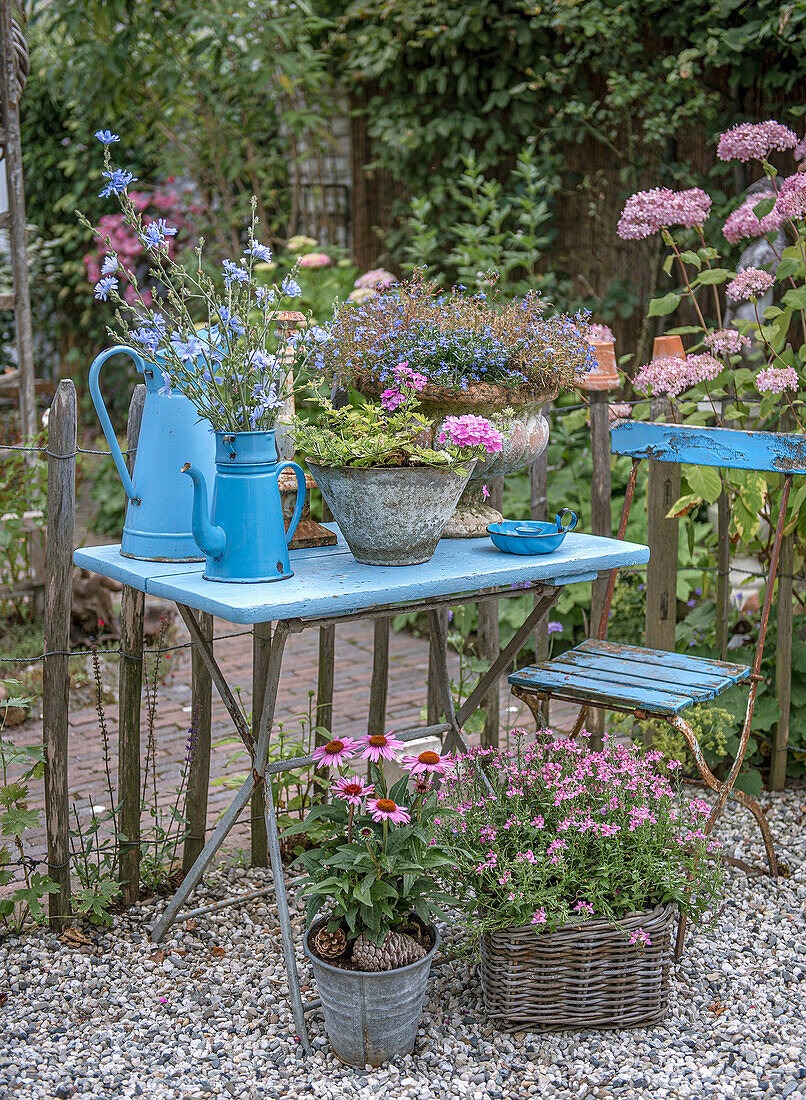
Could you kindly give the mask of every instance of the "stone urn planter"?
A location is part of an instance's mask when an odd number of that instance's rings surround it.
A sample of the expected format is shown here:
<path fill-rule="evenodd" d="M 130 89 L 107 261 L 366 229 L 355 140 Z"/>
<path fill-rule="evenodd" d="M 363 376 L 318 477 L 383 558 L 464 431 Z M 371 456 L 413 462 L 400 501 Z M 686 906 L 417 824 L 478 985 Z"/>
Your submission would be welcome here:
<path fill-rule="evenodd" d="M 429 561 L 475 466 L 474 460 L 463 465 L 464 473 L 441 467 L 325 467 L 308 460 L 307 464 L 356 560 L 367 565 L 399 566 L 418 564 Z"/>
<path fill-rule="evenodd" d="M 507 407 L 513 411 L 504 434 L 505 439 L 503 451 L 478 461 L 452 515 L 444 528 L 443 537 L 456 538 L 487 537 L 487 525 L 502 521 L 501 513 L 489 505 L 484 498 L 483 488 L 489 479 L 510 474 L 529 466 L 545 450 L 549 436 L 549 424 L 541 411 L 547 402 L 554 400 L 559 392 L 557 387 L 526 391 L 485 383 L 474 383 L 465 390 L 450 389 L 429 384 L 416 395 L 422 406 L 420 412 L 432 421 L 432 429 L 425 434 L 424 444 L 439 448 L 438 437 L 446 416 L 473 415 L 488 418 L 500 416 Z M 368 396 L 377 396 L 382 389 L 364 384 L 359 388 Z"/>
<path fill-rule="evenodd" d="M 423 958 L 406 966 L 384 971 L 358 971 L 326 962 L 312 948 L 314 936 L 327 922 L 326 918 L 314 923 L 306 933 L 303 943 L 305 953 L 312 965 L 321 1000 L 327 1034 L 333 1051 L 341 1061 L 354 1066 L 380 1066 L 393 1059 L 411 1053 L 415 1043 L 432 961 L 440 943 L 439 933 L 433 926 L 426 930 L 433 944 Z"/>

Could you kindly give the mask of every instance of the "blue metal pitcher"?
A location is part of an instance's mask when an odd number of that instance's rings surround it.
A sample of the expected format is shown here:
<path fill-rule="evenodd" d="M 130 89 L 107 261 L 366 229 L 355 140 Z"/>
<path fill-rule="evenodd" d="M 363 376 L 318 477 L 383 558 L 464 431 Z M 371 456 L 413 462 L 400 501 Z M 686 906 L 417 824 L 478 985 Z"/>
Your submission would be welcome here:
<path fill-rule="evenodd" d="M 215 459 L 216 471 L 212 499 L 212 510 L 208 515 L 207 478 L 202 470 L 189 461 L 181 469 L 193 483 L 192 529 L 195 540 L 206 556 L 205 579 L 239 583 L 274 581 L 294 576 L 289 563 L 288 546 L 299 522 L 305 502 L 306 488 L 305 476 L 300 466 L 292 461 L 277 462 L 275 431 L 215 432 Z M 293 469 L 297 480 L 296 505 L 287 531 L 285 530 L 277 476 L 286 468 Z"/>
<path fill-rule="evenodd" d="M 214 443 L 209 424 L 201 419 L 189 399 L 175 390 L 169 393 L 165 386 L 159 358 L 154 362 L 146 361 L 137 349 L 123 345 L 108 349 L 96 357 L 90 369 L 89 386 L 94 405 L 128 499 L 121 549 L 124 556 L 142 560 L 182 562 L 203 560 L 192 534 L 193 489 L 178 469 L 187 458 L 206 476 L 212 478 L 214 467 Z M 108 359 L 119 354 L 130 356 L 146 385 L 146 396 L 133 474 L 129 474 L 100 391 L 99 378 L 101 369 Z"/>

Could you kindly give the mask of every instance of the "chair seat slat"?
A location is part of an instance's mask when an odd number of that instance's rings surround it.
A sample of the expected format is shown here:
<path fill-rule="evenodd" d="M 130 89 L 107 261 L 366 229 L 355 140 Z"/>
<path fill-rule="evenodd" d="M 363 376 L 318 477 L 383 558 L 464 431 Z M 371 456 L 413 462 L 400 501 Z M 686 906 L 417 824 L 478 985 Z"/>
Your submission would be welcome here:
<path fill-rule="evenodd" d="M 581 669 L 590 669 L 632 682 L 634 678 L 644 679 L 659 686 L 670 685 L 674 688 L 712 688 L 717 691 L 724 690 L 726 674 L 693 667 L 668 666 L 654 659 L 642 662 L 586 651 L 579 647 L 553 658 L 550 665 L 567 663 Z"/>
<path fill-rule="evenodd" d="M 703 673 L 723 676 L 736 683 L 747 679 L 751 671 L 749 666 L 690 655 L 626 645 L 594 639 L 589 639 L 576 648 L 585 652 L 594 653 L 604 653 L 624 661 L 635 661 L 645 666 L 651 659 L 666 668 L 691 669 L 701 669 Z"/>
<path fill-rule="evenodd" d="M 632 687 L 608 682 L 603 684 L 593 680 L 581 681 L 555 669 L 533 667 L 520 670 L 509 677 L 509 682 L 524 689 L 550 695 L 554 692 L 570 698 L 604 707 L 611 705 L 628 709 L 639 709 L 658 714 L 675 714 L 692 705 L 695 701 L 690 694 L 666 692 L 647 687 Z"/>

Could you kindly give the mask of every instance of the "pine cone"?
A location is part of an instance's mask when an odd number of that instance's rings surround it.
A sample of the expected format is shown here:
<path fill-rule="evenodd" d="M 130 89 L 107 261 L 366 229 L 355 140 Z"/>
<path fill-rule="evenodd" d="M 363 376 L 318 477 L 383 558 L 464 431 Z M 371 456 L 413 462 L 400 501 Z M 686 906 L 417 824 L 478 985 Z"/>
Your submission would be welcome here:
<path fill-rule="evenodd" d="M 314 938 L 314 946 L 321 957 L 328 959 L 335 959 L 342 955 L 346 949 L 347 943 L 346 934 L 340 926 L 333 932 L 328 931 L 327 925 L 324 925 L 316 934 Z"/>
<path fill-rule="evenodd" d="M 354 942 L 352 957 L 354 968 L 365 971 L 386 971 L 400 968 L 423 958 L 427 953 L 412 937 L 404 933 L 389 932 L 381 945 L 377 945 L 362 933 Z"/>

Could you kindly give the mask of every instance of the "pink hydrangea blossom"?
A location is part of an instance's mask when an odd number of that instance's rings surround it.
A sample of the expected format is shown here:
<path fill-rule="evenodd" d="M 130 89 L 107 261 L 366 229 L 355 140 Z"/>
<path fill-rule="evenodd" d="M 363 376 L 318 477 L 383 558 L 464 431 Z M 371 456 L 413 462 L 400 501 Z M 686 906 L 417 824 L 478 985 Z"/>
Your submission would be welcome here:
<path fill-rule="evenodd" d="M 322 268 L 332 265 L 331 257 L 324 253 L 315 252 L 307 253 L 300 257 L 299 262 L 300 268 L 315 269 Z"/>
<path fill-rule="evenodd" d="M 384 269 L 372 269 L 356 279 L 354 285 L 356 289 L 371 290 L 377 290 L 386 288 L 396 283 L 397 281 L 394 275 Z"/>
<path fill-rule="evenodd" d="M 793 151 L 793 155 L 798 162 L 806 161 L 806 135 L 798 142 Z"/>
<path fill-rule="evenodd" d="M 611 422 L 620 419 L 626 419 L 630 417 L 632 410 L 631 406 L 626 403 L 615 403 L 609 405 L 609 418 Z"/>
<path fill-rule="evenodd" d="M 778 230 L 784 219 L 784 214 L 779 210 L 777 202 L 771 211 L 759 219 L 753 209 L 762 201 L 769 196 L 755 195 L 749 197 L 734 211 L 730 214 L 723 227 L 723 234 L 728 243 L 735 244 L 744 239 L 759 237 Z"/>
<path fill-rule="evenodd" d="M 589 325 L 587 334 L 589 339 L 594 340 L 607 340 L 612 341 L 616 338 L 608 325 L 599 323 L 594 323 Z"/>
<path fill-rule="evenodd" d="M 697 384 L 717 377 L 725 367 L 718 360 L 708 353 L 686 357 L 660 357 L 642 366 L 636 374 L 633 384 L 639 392 L 675 396 Z"/>
<path fill-rule="evenodd" d="M 800 388 L 800 384 L 797 372 L 793 367 L 780 368 L 769 366 L 760 371 L 756 377 L 756 385 L 759 392 L 781 393 L 785 390 L 790 389 L 796 391 Z"/>
<path fill-rule="evenodd" d="M 488 420 L 482 417 L 468 414 L 460 416 L 449 416 L 445 420 L 437 440 L 443 444 L 447 442 L 459 447 L 472 447 L 483 446 L 488 454 L 502 451 L 504 439 L 500 431 Z"/>
<path fill-rule="evenodd" d="M 720 159 L 725 161 L 737 159 L 743 162 L 752 159 L 764 159 L 773 151 L 778 150 L 795 149 L 798 145 L 797 135 L 785 125 L 773 120 L 767 120 L 760 123 L 740 123 L 721 135 L 718 143 L 717 154 Z"/>
<path fill-rule="evenodd" d="M 411 820 L 410 814 L 406 807 L 401 806 L 389 798 L 379 798 L 377 799 L 368 799 L 367 808 L 374 821 L 379 822 L 390 821 L 395 824 L 408 824 Z"/>
<path fill-rule="evenodd" d="M 643 239 L 663 229 L 678 225 L 687 228 L 702 225 L 709 217 L 712 201 L 704 190 L 693 188 L 678 192 L 666 188 L 655 188 L 650 190 L 636 193 L 627 200 L 617 227 L 617 233 L 623 239 Z"/>
<path fill-rule="evenodd" d="M 798 172 L 792 176 L 788 177 L 781 182 L 774 210 L 782 221 L 788 219 L 794 221 L 806 218 L 806 172 Z"/>
<path fill-rule="evenodd" d="M 733 302 L 744 301 L 763 293 L 772 288 L 775 282 L 774 278 L 770 273 L 754 267 L 747 267 L 740 271 L 732 281 L 726 286 L 726 297 Z"/>
<path fill-rule="evenodd" d="M 714 354 L 733 355 L 741 353 L 742 349 L 750 347 L 751 343 L 749 337 L 740 333 L 735 329 L 721 329 L 707 334 L 704 341 L 706 345 Z"/>

